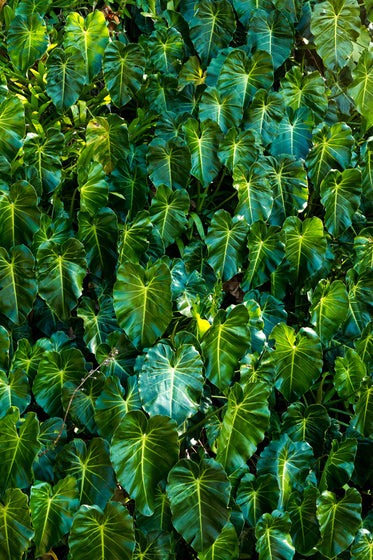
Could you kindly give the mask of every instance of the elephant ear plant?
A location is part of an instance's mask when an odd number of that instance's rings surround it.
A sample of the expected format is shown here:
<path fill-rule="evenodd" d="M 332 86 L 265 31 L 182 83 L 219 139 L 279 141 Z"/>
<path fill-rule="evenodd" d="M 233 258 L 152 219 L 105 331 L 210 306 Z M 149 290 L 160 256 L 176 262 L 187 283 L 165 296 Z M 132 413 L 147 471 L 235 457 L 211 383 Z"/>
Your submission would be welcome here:
<path fill-rule="evenodd" d="M 122 0 L 117 2 L 0 0 L 0 560 L 302 560 L 367 560 L 373 557 L 373 97 L 372 2 L 367 0 L 198 0 Z"/>

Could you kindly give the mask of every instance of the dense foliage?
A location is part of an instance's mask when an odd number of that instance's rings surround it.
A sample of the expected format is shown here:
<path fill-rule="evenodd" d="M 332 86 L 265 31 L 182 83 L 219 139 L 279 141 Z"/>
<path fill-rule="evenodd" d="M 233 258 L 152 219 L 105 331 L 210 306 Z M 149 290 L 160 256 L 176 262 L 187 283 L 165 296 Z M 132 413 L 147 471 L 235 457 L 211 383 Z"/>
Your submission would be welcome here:
<path fill-rule="evenodd" d="M 293 0 L 132 0 L 108 5 L 66 0 L 2 0 L 0 51 L 0 559 L 142 560 L 193 559 L 207 560 L 333 558 L 365 560 L 373 556 L 371 485 L 373 481 L 373 136 L 373 98 L 372 1 L 342 0 L 309 1 Z"/>

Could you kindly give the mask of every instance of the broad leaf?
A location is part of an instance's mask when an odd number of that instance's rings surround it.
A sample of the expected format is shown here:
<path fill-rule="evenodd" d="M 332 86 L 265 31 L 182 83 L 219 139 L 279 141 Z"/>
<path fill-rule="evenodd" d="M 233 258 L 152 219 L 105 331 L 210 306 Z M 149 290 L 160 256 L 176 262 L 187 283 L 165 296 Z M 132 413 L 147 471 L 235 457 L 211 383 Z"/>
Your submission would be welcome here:
<path fill-rule="evenodd" d="M 145 60 L 143 51 L 139 45 L 133 44 L 126 45 L 119 41 L 111 41 L 106 48 L 103 60 L 103 69 L 106 86 L 114 103 L 117 107 L 121 107 L 127 104 L 136 93 L 143 83 L 143 79 Z"/>
<path fill-rule="evenodd" d="M 282 120 L 284 111 L 284 100 L 280 93 L 274 92 L 269 92 L 263 89 L 259 89 L 256 93 L 253 99 L 245 113 L 244 123 L 244 127 L 255 131 L 260 135 L 263 145 L 267 145 L 271 143 L 276 136 L 278 131 L 280 121 Z"/>
<path fill-rule="evenodd" d="M 311 23 L 311 31 L 315 37 L 315 41 L 319 55 L 321 56 L 327 68 L 333 70 L 337 70 L 346 65 L 353 50 L 353 43 L 358 37 L 360 32 L 359 6 L 356 0 L 327 0 L 316 5 L 313 11 Z"/>
<path fill-rule="evenodd" d="M 272 560 L 292 560 L 295 550 L 292 544 L 290 533 L 291 522 L 288 513 L 282 513 L 276 509 L 272 514 L 266 513 L 260 518 L 255 530 L 255 535 L 257 540 L 256 545 L 256 550 L 259 555 L 259 560 L 266 560 L 270 558 Z"/>
<path fill-rule="evenodd" d="M 17 488 L 11 488 L 6 491 L 4 496 L 0 499 L 0 556 L 5 559 L 10 560 L 19 560 L 24 554 L 30 545 L 31 540 L 34 536 L 34 532 L 32 528 L 28 504 L 26 495 Z"/>
<path fill-rule="evenodd" d="M 4 371 L 0 370 L 0 417 L 5 415 L 10 407 L 13 406 L 18 408 L 22 414 L 31 401 L 30 389 L 28 379 L 26 375 L 21 368 L 17 369 L 13 370 L 7 375 Z"/>
<path fill-rule="evenodd" d="M 311 445 L 315 451 L 321 452 L 323 449 L 324 435 L 331 423 L 329 416 L 325 407 L 319 404 L 312 404 L 306 407 L 302 402 L 296 402 L 288 407 L 282 418 L 282 428 L 283 432 L 288 434 L 292 441 L 305 441 Z"/>
<path fill-rule="evenodd" d="M 370 128 L 373 123 L 372 115 L 373 105 L 373 56 L 368 50 L 364 50 L 362 53 L 357 66 L 353 72 L 353 81 L 348 90 L 349 95 L 354 99 L 356 107 L 361 114 L 367 121 L 366 127 Z"/>
<path fill-rule="evenodd" d="M 78 498 L 80 503 L 91 505 L 95 504 L 100 507 L 104 507 L 113 495 L 116 483 L 113 469 L 110 462 L 109 449 L 107 442 L 100 438 L 93 438 L 87 446 L 81 439 L 75 439 L 63 447 L 62 451 L 57 455 L 55 466 L 55 471 L 58 477 L 63 479 L 68 475 L 72 475 L 77 482 L 79 491 Z"/>
<path fill-rule="evenodd" d="M 370 322 L 363 330 L 359 339 L 355 341 L 355 346 L 357 351 L 359 355 L 367 366 L 372 368 L 373 362 L 373 322 Z"/>
<path fill-rule="evenodd" d="M 272 56 L 275 71 L 289 57 L 293 43 L 293 32 L 291 22 L 285 13 L 273 8 L 269 13 L 261 9 L 254 11 L 250 24 L 249 35 L 249 39 L 256 47 L 259 50 L 265 51 Z"/>
<path fill-rule="evenodd" d="M 250 335 L 247 324 L 249 318 L 247 310 L 242 304 L 232 309 L 228 314 L 221 309 L 215 317 L 213 324 L 203 337 L 201 345 L 202 349 L 202 353 L 205 360 L 206 374 L 208 380 L 220 389 L 226 389 L 230 384 L 239 359 L 244 355 L 248 348 L 250 341 Z"/>
<path fill-rule="evenodd" d="M 346 317 L 348 309 L 348 296 L 345 286 L 342 281 L 337 280 L 332 283 L 325 279 L 321 279 L 317 285 L 312 295 L 310 311 L 311 317 L 311 323 L 315 326 L 322 343 L 328 345 Z"/>
<path fill-rule="evenodd" d="M 189 210 L 190 202 L 188 194 L 184 189 L 173 192 L 171 189 L 164 185 L 160 185 L 157 189 L 156 195 L 152 202 L 151 206 L 149 210 L 151 222 L 158 230 L 166 248 L 182 235 L 181 234 L 187 225 L 186 215 Z"/>
<path fill-rule="evenodd" d="M 320 341 L 316 333 L 311 328 L 302 328 L 297 335 L 293 328 L 282 323 L 273 328 L 270 338 L 275 339 L 275 350 L 273 356 L 274 363 L 276 370 L 276 386 L 287 400 L 293 401 L 302 396 L 312 385 L 318 378 L 321 372 L 322 366 L 322 350 Z"/>
<path fill-rule="evenodd" d="M 304 483 L 309 471 L 313 457 L 312 449 L 308 443 L 304 442 L 292 442 L 287 435 L 283 435 L 279 441 L 271 441 L 261 454 L 257 464 L 257 471 L 259 475 L 269 474 L 274 475 L 277 479 L 280 490 L 280 508 L 286 505 L 290 496 L 292 489 L 297 482 L 301 484 Z"/>
<path fill-rule="evenodd" d="M 227 523 L 213 544 L 204 552 L 198 555 L 199 560 L 237 560 L 239 553 L 239 543 L 237 533 L 232 523 Z"/>
<path fill-rule="evenodd" d="M 246 521 L 249 523 L 250 527 L 255 527 L 261 516 L 265 513 L 270 513 L 277 507 L 280 494 L 279 486 L 275 476 L 270 474 L 262 475 L 256 477 L 250 473 L 246 473 L 241 480 L 238 488 L 236 502 L 240 506 Z"/>
<path fill-rule="evenodd" d="M 142 403 L 145 410 L 151 415 L 160 414 L 172 418 L 180 425 L 197 411 L 203 387 L 202 361 L 196 349 L 190 345 L 182 345 L 173 350 L 170 346 L 160 343 L 150 349 L 145 358 L 144 364 L 139 375 L 139 386 Z"/>
<path fill-rule="evenodd" d="M 19 181 L 12 185 L 8 194 L 2 192 L 0 195 L 0 242 L 2 247 L 9 248 L 22 243 L 28 244 L 31 242 L 33 234 L 37 231 L 40 220 L 40 211 L 37 205 L 37 195 L 33 187 L 27 181 Z"/>
<path fill-rule="evenodd" d="M 59 48 L 53 50 L 47 61 L 47 84 L 46 89 L 49 96 L 52 100 L 58 112 L 63 113 L 75 103 L 78 99 L 85 81 L 85 65 L 83 56 L 77 47 L 70 46 L 65 51 Z"/>
<path fill-rule="evenodd" d="M 24 157 L 27 164 L 34 166 L 38 173 L 38 177 L 43 187 L 43 191 L 47 193 L 52 193 L 60 183 L 61 179 L 61 171 L 62 167 L 61 156 L 65 139 L 64 135 L 55 128 L 50 128 L 44 138 L 31 132 L 27 135 L 24 144 Z M 41 223 L 47 216 L 45 213 L 41 218 Z"/>
<path fill-rule="evenodd" d="M 201 59 L 203 64 L 207 65 L 210 61 L 212 57 L 218 54 L 219 49 L 228 46 L 236 27 L 234 15 L 231 5 L 227 0 L 218 0 L 212 3 L 207 0 L 199 0 L 194 9 L 195 13 L 190 26 L 190 36 L 195 48 Z"/>
<path fill-rule="evenodd" d="M 342 172 L 335 170 L 330 171 L 321 183 L 320 187 L 321 201 L 325 209 L 325 225 L 330 234 L 337 237 L 343 233 L 352 223 L 352 217 L 360 205 L 361 187 L 361 175 L 359 170 L 355 169 L 348 169 Z"/>
<path fill-rule="evenodd" d="M 86 66 L 86 79 L 89 84 L 101 69 L 102 58 L 107 44 L 109 40 L 109 34 L 103 13 L 98 10 L 88 14 L 86 20 L 76 12 L 70 13 L 67 18 L 64 35 L 64 43 L 65 47 L 77 47 L 81 52 L 84 58 Z"/>
<path fill-rule="evenodd" d="M 164 184 L 170 188 L 181 189 L 187 187 L 190 179 L 191 166 L 192 166 L 190 151 L 183 141 L 177 138 L 169 139 L 166 144 L 162 138 L 154 138 L 149 145 L 149 150 L 147 159 L 149 176 L 156 187 Z"/>
<path fill-rule="evenodd" d="M 43 56 L 47 49 L 49 41 L 44 20 L 36 13 L 24 16 L 18 15 L 12 20 L 7 37 L 7 48 L 13 65 L 24 74 L 25 74 L 34 63 Z"/>
<path fill-rule="evenodd" d="M 343 487 L 351 478 L 354 468 L 354 464 L 357 448 L 357 440 L 353 438 L 348 438 L 340 442 L 337 440 L 333 440 L 332 447 L 324 467 L 320 481 L 319 490 L 322 492 L 327 489 L 332 490 Z"/>
<path fill-rule="evenodd" d="M 153 344 L 165 331 L 171 319 L 172 314 L 171 293 L 171 277 L 168 268 L 161 262 L 156 263 L 145 270 L 139 265 L 127 262 L 118 267 L 117 280 L 114 286 L 114 308 L 120 326 L 126 333 L 134 345 L 143 347 Z"/>
<path fill-rule="evenodd" d="M 352 424 L 356 429 L 359 432 L 365 437 L 369 437 L 373 430 L 373 387 L 369 380 L 363 384 L 358 394 L 358 399 L 354 406 L 355 415 L 352 420 Z"/>
<path fill-rule="evenodd" d="M 273 82 L 273 65 L 271 55 L 263 51 L 256 51 L 250 59 L 246 56 L 245 52 L 240 49 L 235 49 L 227 56 L 222 67 L 218 82 L 219 91 L 223 94 L 227 94 L 235 91 L 239 97 L 243 108 L 247 107 L 248 103 L 254 96 L 257 90 L 262 88 L 269 90 Z"/>
<path fill-rule="evenodd" d="M 369 558 L 373 556 L 373 541 L 371 533 L 365 528 L 359 530 L 355 538 L 355 540 L 351 548 L 351 560 L 364 560 Z"/>
<path fill-rule="evenodd" d="M 199 107 L 199 117 L 201 121 L 209 119 L 217 123 L 224 134 L 233 126 L 238 126 L 240 123 L 242 118 L 243 112 L 238 95 L 234 91 L 229 94 L 222 95 L 216 87 L 208 87 L 205 91 L 201 99 Z"/>
<path fill-rule="evenodd" d="M 78 178 L 80 197 L 80 206 L 81 210 L 88 212 L 93 216 L 102 208 L 106 206 L 108 198 L 108 185 L 105 178 L 105 173 L 101 164 L 93 162 L 88 169 L 82 168 L 78 170 Z"/>
<path fill-rule="evenodd" d="M 2 492 L 8 488 L 27 488 L 33 480 L 32 465 L 35 458 L 41 447 L 38 439 L 39 431 L 39 423 L 34 412 L 28 412 L 26 416 L 22 419 L 17 430 L 17 425 L 20 419 L 19 411 L 15 406 L 8 409 L 6 416 L 0 419 L 0 488 Z"/>
<path fill-rule="evenodd" d="M 373 232 L 372 228 L 365 228 L 360 231 L 359 235 L 354 238 L 354 251 L 355 255 L 354 262 L 354 267 L 356 271 L 360 274 L 373 269 Z"/>
<path fill-rule="evenodd" d="M 361 497 L 358 491 L 354 488 L 349 488 L 344 495 L 338 502 L 334 493 L 327 491 L 323 492 L 317 501 L 317 517 L 320 524 L 321 542 L 317 545 L 317 549 L 328 558 L 333 558 L 346 549 L 353 541 L 356 533 L 361 523 Z"/>
<path fill-rule="evenodd" d="M 251 225 L 255 222 L 261 220 L 266 220 L 271 213 L 273 202 L 273 195 L 265 171 L 258 161 L 249 167 L 248 171 L 239 164 L 234 171 L 233 177 L 234 183 L 234 187 L 238 192 L 238 202 L 235 212 L 236 216 L 245 218 L 248 224 Z"/>
<path fill-rule="evenodd" d="M 248 237 L 247 244 L 249 251 L 249 264 L 244 277 L 242 285 L 242 290 L 247 290 L 261 285 L 269 279 L 270 275 L 277 267 L 283 259 L 284 253 L 284 246 L 281 241 L 279 228 L 274 226 L 267 227 L 263 222 L 255 222 L 251 227 Z"/>
<path fill-rule="evenodd" d="M 173 524 L 175 528 L 192 547 L 197 551 L 205 552 L 216 540 L 230 517 L 228 506 L 230 490 L 230 482 L 221 465 L 212 459 L 204 459 L 198 464 L 190 460 L 182 459 L 177 463 L 168 475 L 167 493 L 170 500 Z"/>
<path fill-rule="evenodd" d="M 232 172 L 238 164 L 245 168 L 249 168 L 257 158 L 259 150 L 259 147 L 255 137 L 251 130 L 241 132 L 233 126 L 226 134 L 219 147 L 219 152 L 218 156 L 224 166 L 225 165 L 230 172 Z"/>
<path fill-rule="evenodd" d="M 41 555 L 45 554 L 60 541 L 61 537 L 68 533 L 71 527 L 73 516 L 79 505 L 78 490 L 75 478 L 71 476 L 67 476 L 56 484 L 53 489 L 47 482 L 41 482 L 33 485 L 31 489 L 30 505 L 32 522 L 35 530 L 35 534 L 34 541 L 36 545 L 36 554 Z"/>
<path fill-rule="evenodd" d="M 154 415 L 148 420 L 142 411 L 131 411 L 120 422 L 113 436 L 111 446 L 111 460 L 121 485 L 135 501 L 137 509 L 144 515 L 151 515 L 154 511 L 154 491 L 159 481 L 166 477 L 169 471 L 176 462 L 179 454 L 176 426 L 176 422 L 165 416 Z"/>
<path fill-rule="evenodd" d="M 119 256 L 118 261 L 121 263 L 127 260 L 134 263 L 138 263 L 142 255 L 146 252 L 149 247 L 149 240 L 153 227 L 151 223 L 149 213 L 145 211 L 139 211 L 131 222 L 126 222 L 121 231 L 119 243 Z"/>
<path fill-rule="evenodd" d="M 74 517 L 73 523 L 69 539 L 69 545 L 72 560 L 132 560 L 135 544 L 135 539 L 133 521 L 127 509 L 121 504 L 117 502 L 109 502 L 103 511 L 98 505 L 89 506 L 83 504 Z"/>
<path fill-rule="evenodd" d="M 291 533 L 293 544 L 297 552 L 301 554 L 309 554 L 319 541 L 320 537 L 319 525 L 316 516 L 316 503 L 318 492 L 316 488 L 312 487 L 306 487 L 303 493 L 302 500 L 297 492 L 292 493 L 288 502 L 287 511 L 289 512 L 291 521 Z"/>
<path fill-rule="evenodd" d="M 295 110 L 301 107 L 307 107 L 311 109 L 314 114 L 320 119 L 324 117 L 328 104 L 325 88 L 325 84 L 323 79 L 318 72 L 313 72 L 302 75 L 302 70 L 297 66 L 295 66 L 286 73 L 285 78 L 281 81 L 283 95 L 288 105 Z"/>
<path fill-rule="evenodd" d="M 347 348 L 344 357 L 338 356 L 335 361 L 335 373 L 333 381 L 338 394 L 344 400 L 354 401 L 355 394 L 366 374 L 366 368 L 362 359 L 355 351 L 350 348 Z"/>
<path fill-rule="evenodd" d="M 221 135 L 221 131 L 219 127 L 216 123 L 209 119 L 200 123 L 194 119 L 188 119 L 183 128 L 185 135 L 186 142 L 190 150 L 192 163 L 191 174 L 199 180 L 203 186 L 207 186 L 216 176 L 220 170 L 221 164 L 218 158 L 218 147 Z"/>
<path fill-rule="evenodd" d="M 216 460 L 221 463 L 228 474 L 242 467 L 246 462 L 255 452 L 259 443 L 264 439 L 264 436 L 269 424 L 269 414 L 268 401 L 269 389 L 264 383 L 248 383 L 242 388 L 240 384 L 236 383 L 230 390 L 228 398 L 228 407 L 223 418 L 222 426 L 217 439 L 217 451 Z"/>
<path fill-rule="evenodd" d="M 301 108 L 296 110 L 288 109 L 279 124 L 276 137 L 273 140 L 269 149 L 272 155 L 277 156 L 284 155 L 293 156 L 299 159 L 305 159 L 312 144 L 312 134 L 311 132 L 313 123 L 310 110 L 306 108 Z"/>
<path fill-rule="evenodd" d="M 39 248 L 37 254 L 39 295 L 46 300 L 48 305 L 61 320 L 69 319 L 71 310 L 76 306 L 78 299 L 82 293 L 83 285 L 83 281 L 86 275 L 86 264 L 84 248 L 82 244 L 76 238 L 71 238 L 61 245 L 50 241 L 44 242 Z"/>
<path fill-rule="evenodd" d="M 3 100 L 0 104 L 0 149 L 3 156 L 10 161 L 12 160 L 22 146 L 24 133 L 25 133 L 25 119 L 24 108 L 21 101 L 18 97 L 10 97 Z"/>
<path fill-rule="evenodd" d="M 89 270 L 97 276 L 107 278 L 112 278 L 112 271 L 115 266 L 117 259 L 116 248 L 118 237 L 118 226 L 117 217 L 114 211 L 109 208 L 101 208 L 92 216 L 86 212 L 80 211 L 78 216 L 79 230 L 77 236 L 84 246 Z"/>
<path fill-rule="evenodd" d="M 9 318 L 14 324 L 20 324 L 24 322 L 32 308 L 37 292 L 37 284 L 34 270 L 35 260 L 30 250 L 22 244 L 10 249 L 9 254 L 4 248 L 0 247 L 0 300 L 1 312 Z"/>

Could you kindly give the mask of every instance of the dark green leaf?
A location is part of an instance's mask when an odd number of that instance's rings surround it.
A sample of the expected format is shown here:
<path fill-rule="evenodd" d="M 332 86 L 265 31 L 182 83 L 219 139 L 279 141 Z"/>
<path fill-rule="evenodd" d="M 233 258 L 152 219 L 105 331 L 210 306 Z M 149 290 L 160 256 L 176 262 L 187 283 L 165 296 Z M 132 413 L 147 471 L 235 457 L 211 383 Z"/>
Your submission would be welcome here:
<path fill-rule="evenodd" d="M 29 509 L 27 501 L 27 496 L 17 488 L 12 488 L 7 490 L 4 496 L 0 502 L 0 556 L 5 559 L 10 560 L 20 560 L 29 546 L 34 534 L 31 524 Z"/>

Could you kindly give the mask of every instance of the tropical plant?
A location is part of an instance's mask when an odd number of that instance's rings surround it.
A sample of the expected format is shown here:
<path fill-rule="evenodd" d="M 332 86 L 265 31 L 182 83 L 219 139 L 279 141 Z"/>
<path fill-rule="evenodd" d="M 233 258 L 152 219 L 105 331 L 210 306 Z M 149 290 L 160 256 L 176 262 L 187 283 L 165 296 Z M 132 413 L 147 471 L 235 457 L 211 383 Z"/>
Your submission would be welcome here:
<path fill-rule="evenodd" d="M 373 53 L 371 45 L 373 14 L 372 0 L 119 0 L 115 2 L 0 0 L 0 560 L 141 560 L 278 560 L 315 559 L 367 560 L 373 557 L 373 320 Z"/>

